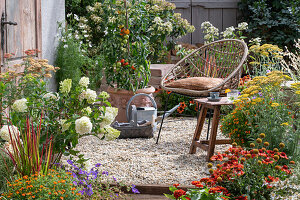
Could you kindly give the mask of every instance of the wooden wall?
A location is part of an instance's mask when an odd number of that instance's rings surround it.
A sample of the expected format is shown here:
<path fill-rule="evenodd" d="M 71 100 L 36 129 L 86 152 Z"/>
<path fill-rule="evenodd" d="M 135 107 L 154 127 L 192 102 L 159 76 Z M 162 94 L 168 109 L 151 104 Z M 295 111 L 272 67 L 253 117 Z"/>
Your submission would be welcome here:
<path fill-rule="evenodd" d="M 180 39 L 181 42 L 195 44 L 199 43 L 203 44 L 204 43 L 203 39 L 204 35 L 200 28 L 202 22 L 207 21 L 211 22 L 214 26 L 218 28 L 220 32 L 225 30 L 228 26 L 237 26 L 237 3 L 241 0 L 168 0 L 176 5 L 176 12 L 181 13 L 183 18 L 187 19 L 190 23 L 194 25 L 196 29 L 194 33 L 188 35 Z"/>

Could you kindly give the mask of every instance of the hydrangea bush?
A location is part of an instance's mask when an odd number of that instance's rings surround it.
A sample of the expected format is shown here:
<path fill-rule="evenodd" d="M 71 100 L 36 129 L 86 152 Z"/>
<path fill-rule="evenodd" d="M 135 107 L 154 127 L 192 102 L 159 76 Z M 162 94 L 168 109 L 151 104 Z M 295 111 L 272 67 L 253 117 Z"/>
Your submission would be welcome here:
<path fill-rule="evenodd" d="M 53 154 L 55 154 L 55 162 L 59 161 L 63 153 L 75 155 L 79 152 L 72 150 L 76 147 L 79 138 L 88 135 L 93 135 L 101 139 L 113 139 L 119 137 L 119 132 L 110 126 L 118 112 L 116 108 L 112 108 L 108 100 L 109 95 L 104 91 L 98 96 L 95 91 L 88 88 L 89 84 L 89 78 L 83 77 L 79 80 L 77 86 L 72 88 L 72 79 L 67 79 L 60 81 L 59 93 L 49 92 L 46 89 L 46 84 L 43 78 L 51 77 L 51 71 L 58 69 L 48 64 L 46 60 L 35 60 L 32 55 L 36 55 L 36 51 L 28 51 L 28 58 L 24 58 L 24 63 L 14 67 L 24 66 L 24 72 L 20 73 L 11 70 L 5 73 L 1 74 L 2 80 L 0 83 L 0 95 L 3 100 L 2 107 L 5 113 L 2 117 L 1 122 L 4 126 L 1 127 L 1 143 L 5 144 L 8 149 L 11 142 L 7 126 L 11 126 L 11 131 L 15 130 L 17 126 L 20 131 L 25 130 L 26 120 L 29 115 L 34 127 L 41 123 L 42 134 L 41 137 L 41 143 L 45 142 L 49 137 L 53 137 Z M 40 116 L 43 116 L 41 121 Z"/>

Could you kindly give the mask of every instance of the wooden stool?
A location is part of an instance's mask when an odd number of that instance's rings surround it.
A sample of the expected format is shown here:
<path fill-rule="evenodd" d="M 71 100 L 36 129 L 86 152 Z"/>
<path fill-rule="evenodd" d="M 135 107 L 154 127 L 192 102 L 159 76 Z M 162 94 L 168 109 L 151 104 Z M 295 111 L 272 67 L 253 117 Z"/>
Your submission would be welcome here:
<path fill-rule="evenodd" d="M 227 97 L 221 97 L 221 100 L 217 102 L 208 101 L 208 99 L 207 98 L 195 99 L 194 101 L 198 102 L 201 106 L 201 110 L 197 121 L 197 124 L 194 135 L 191 145 L 189 154 L 195 154 L 196 152 L 196 148 L 198 147 L 202 149 L 207 151 L 207 159 L 205 160 L 209 161 L 211 157 L 214 153 L 215 145 L 224 144 L 230 144 L 232 140 L 228 139 L 216 140 L 218 126 L 220 113 L 220 109 L 222 105 L 233 105 L 233 103 L 227 101 Z M 208 107 L 209 108 L 214 110 L 212 123 L 212 127 L 211 131 L 210 138 L 209 140 L 201 140 L 199 141 L 203 127 L 207 112 Z"/>

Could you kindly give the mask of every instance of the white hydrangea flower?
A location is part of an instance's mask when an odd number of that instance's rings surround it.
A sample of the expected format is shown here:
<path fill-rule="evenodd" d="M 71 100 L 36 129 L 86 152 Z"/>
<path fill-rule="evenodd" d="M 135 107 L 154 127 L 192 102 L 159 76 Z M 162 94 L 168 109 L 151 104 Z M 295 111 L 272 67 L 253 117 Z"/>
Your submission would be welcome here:
<path fill-rule="evenodd" d="M 4 150 L 5 149 L 9 152 L 13 153 L 13 147 L 11 143 L 7 142 L 5 142 L 3 148 L 4 146 Z"/>
<path fill-rule="evenodd" d="M 26 112 L 27 108 L 28 108 L 27 105 L 27 99 L 23 98 L 18 100 L 17 100 L 13 103 L 12 108 L 14 110 L 17 112 Z"/>
<path fill-rule="evenodd" d="M 92 112 L 92 110 L 89 106 L 87 107 L 83 109 L 82 108 L 82 113 L 90 115 Z"/>
<path fill-rule="evenodd" d="M 116 116 L 117 116 L 118 112 L 118 108 L 112 107 L 106 107 L 104 116 L 102 116 L 103 120 L 100 124 L 100 126 L 104 127 L 108 126 L 114 121 Z"/>
<path fill-rule="evenodd" d="M 260 45 L 261 41 L 261 38 L 259 37 L 257 37 L 252 39 L 248 42 L 255 44 L 256 45 Z"/>
<path fill-rule="evenodd" d="M 66 123 L 67 120 L 66 119 L 62 119 L 59 121 L 59 125 L 60 124 L 62 128 L 62 132 L 64 132 L 68 130 L 71 125 L 71 122 Z"/>
<path fill-rule="evenodd" d="M 223 37 L 226 38 L 232 38 L 234 35 L 235 28 L 232 26 L 227 28 L 226 28 L 224 32 L 222 32 Z"/>
<path fill-rule="evenodd" d="M 43 99 L 47 99 L 48 101 L 48 99 L 53 100 L 59 100 L 59 96 L 56 92 L 55 94 L 51 92 L 47 93 L 43 96 Z"/>
<path fill-rule="evenodd" d="M 119 137 L 120 133 L 120 131 L 111 127 L 107 127 L 106 129 L 107 133 L 105 135 L 105 139 L 108 140 L 113 140 Z"/>
<path fill-rule="evenodd" d="M 17 127 L 12 125 L 4 125 L 0 130 L 0 137 L 4 140 L 8 142 L 11 141 L 10 138 L 10 133 L 13 139 L 15 135 L 19 135 L 19 132 Z"/>
<path fill-rule="evenodd" d="M 80 118 L 75 121 L 75 127 L 76 133 L 81 134 L 86 134 L 91 133 L 93 125 L 92 124 L 89 118 L 85 116 L 84 116 Z"/>
<path fill-rule="evenodd" d="M 87 77 L 82 77 L 79 82 L 79 85 L 85 87 L 87 87 L 88 86 L 90 82 L 89 83 L 89 78 Z"/>
<path fill-rule="evenodd" d="M 60 92 L 64 94 L 68 94 L 70 92 L 72 85 L 72 79 L 65 79 L 65 80 L 60 82 Z"/>
<path fill-rule="evenodd" d="M 83 91 L 79 97 L 80 102 L 81 101 L 85 99 L 86 99 L 88 103 L 94 103 L 96 100 L 97 96 L 96 91 L 90 89 L 86 89 L 88 90 Z"/>
<path fill-rule="evenodd" d="M 108 99 L 110 96 L 107 92 L 103 91 L 99 94 L 99 97 L 104 99 Z"/>
<path fill-rule="evenodd" d="M 238 24 L 238 29 L 241 30 L 247 30 L 248 28 L 248 23 L 244 22 Z"/>
<path fill-rule="evenodd" d="M 105 139 L 108 140 L 113 140 L 119 137 L 120 133 L 120 131 L 109 126 L 107 126 L 101 129 L 100 130 L 101 133 L 104 133 Z"/>

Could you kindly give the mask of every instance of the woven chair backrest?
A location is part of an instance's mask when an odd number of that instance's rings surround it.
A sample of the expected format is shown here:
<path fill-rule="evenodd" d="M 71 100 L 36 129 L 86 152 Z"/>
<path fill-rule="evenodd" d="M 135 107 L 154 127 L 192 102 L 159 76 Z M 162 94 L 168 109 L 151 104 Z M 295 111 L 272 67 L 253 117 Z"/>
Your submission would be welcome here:
<path fill-rule="evenodd" d="M 197 49 L 185 57 L 176 64 L 169 73 L 166 82 L 169 79 L 175 80 L 183 78 L 192 77 L 203 77 L 222 78 L 226 78 L 234 72 L 240 69 L 247 55 L 247 46 L 243 41 L 239 40 L 235 40 L 223 40 L 217 41 L 201 47 Z"/>

